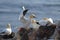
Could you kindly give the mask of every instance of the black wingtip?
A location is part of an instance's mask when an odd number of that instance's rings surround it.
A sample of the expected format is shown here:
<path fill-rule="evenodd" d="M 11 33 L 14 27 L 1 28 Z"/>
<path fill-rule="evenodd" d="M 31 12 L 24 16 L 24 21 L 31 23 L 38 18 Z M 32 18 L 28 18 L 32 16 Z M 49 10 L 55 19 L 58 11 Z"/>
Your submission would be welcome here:
<path fill-rule="evenodd" d="M 39 25 L 41 24 L 39 22 L 35 22 Z"/>
<path fill-rule="evenodd" d="M 23 11 L 23 16 L 25 16 L 28 10 L 29 9 L 27 9 Z"/>

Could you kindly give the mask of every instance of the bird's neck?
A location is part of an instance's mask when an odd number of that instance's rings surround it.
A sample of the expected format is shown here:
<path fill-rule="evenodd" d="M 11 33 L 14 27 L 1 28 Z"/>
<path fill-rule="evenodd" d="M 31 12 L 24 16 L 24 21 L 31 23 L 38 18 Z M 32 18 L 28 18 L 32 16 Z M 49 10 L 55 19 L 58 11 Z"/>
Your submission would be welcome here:
<path fill-rule="evenodd" d="M 10 28 L 5 29 L 8 31 L 6 32 L 9 32 L 10 35 L 12 33 L 12 29 Z"/>
<path fill-rule="evenodd" d="M 31 23 L 33 19 L 33 18 L 30 17 Z"/>
<path fill-rule="evenodd" d="M 21 17 L 24 17 L 24 15 L 21 15 Z"/>
<path fill-rule="evenodd" d="M 33 18 L 32 16 L 29 17 L 31 21 Z"/>

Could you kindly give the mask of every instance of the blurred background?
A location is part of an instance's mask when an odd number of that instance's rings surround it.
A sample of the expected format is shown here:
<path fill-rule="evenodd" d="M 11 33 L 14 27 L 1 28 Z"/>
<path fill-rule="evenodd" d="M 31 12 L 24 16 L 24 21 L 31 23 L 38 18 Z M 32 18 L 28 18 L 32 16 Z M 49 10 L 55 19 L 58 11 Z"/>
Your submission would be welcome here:
<path fill-rule="evenodd" d="M 10 23 L 14 32 L 16 32 L 15 28 L 16 30 L 16 26 L 17 27 L 21 26 L 21 24 L 19 20 L 18 19 L 21 12 L 22 14 L 23 9 L 22 11 L 22 6 L 24 6 L 28 9 L 30 9 L 27 15 L 27 16 L 32 12 L 36 14 L 37 18 L 37 20 L 40 20 L 41 18 L 48 17 L 49 18 L 50 16 L 53 20 L 57 20 L 60 19 L 60 0 L 0 0 L 0 33 L 2 29 L 5 28 L 8 23 Z"/>

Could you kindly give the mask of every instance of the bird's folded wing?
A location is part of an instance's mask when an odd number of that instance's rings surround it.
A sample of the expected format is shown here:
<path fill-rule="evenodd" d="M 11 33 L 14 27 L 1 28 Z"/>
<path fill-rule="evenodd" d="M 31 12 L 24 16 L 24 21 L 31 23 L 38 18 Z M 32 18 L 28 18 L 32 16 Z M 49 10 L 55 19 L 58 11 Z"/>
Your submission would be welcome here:
<path fill-rule="evenodd" d="M 5 32 L 1 32 L 0 35 L 5 35 L 6 33 Z"/>

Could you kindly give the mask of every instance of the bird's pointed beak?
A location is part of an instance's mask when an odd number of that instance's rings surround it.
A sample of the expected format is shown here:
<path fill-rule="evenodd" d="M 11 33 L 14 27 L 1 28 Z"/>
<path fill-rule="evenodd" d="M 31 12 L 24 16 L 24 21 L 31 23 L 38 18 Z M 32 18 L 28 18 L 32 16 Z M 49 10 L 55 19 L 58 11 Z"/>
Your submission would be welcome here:
<path fill-rule="evenodd" d="M 36 18 L 36 15 L 34 14 L 31 15 L 33 16 L 31 17 Z"/>
<path fill-rule="evenodd" d="M 35 18 L 36 18 L 36 16 L 32 16 Z"/>

